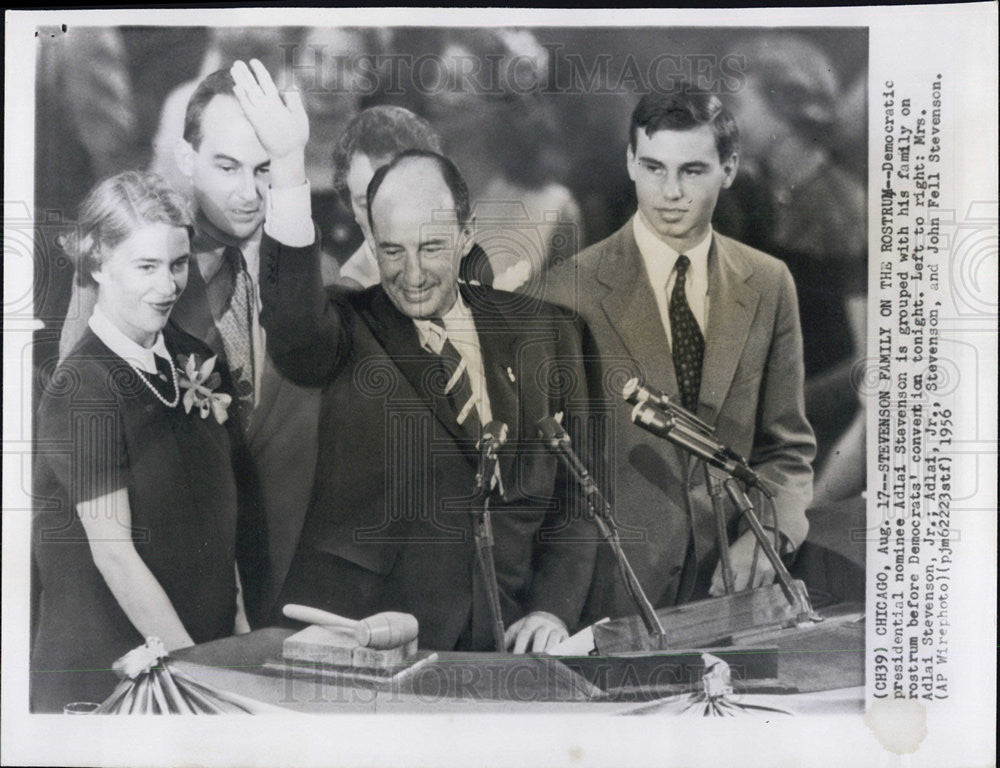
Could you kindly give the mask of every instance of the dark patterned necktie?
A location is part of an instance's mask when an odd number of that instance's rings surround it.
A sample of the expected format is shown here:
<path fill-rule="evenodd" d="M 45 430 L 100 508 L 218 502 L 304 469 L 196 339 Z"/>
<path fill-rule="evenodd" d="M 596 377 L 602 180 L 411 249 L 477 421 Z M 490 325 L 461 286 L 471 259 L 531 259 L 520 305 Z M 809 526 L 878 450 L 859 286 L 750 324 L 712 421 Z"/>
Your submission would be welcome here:
<path fill-rule="evenodd" d="M 683 407 L 692 412 L 696 411 L 698 402 L 705 345 L 704 338 L 688 303 L 685 291 L 686 273 L 690 265 L 690 259 L 683 254 L 678 257 L 676 264 L 676 280 L 669 299 L 669 313 L 672 341 L 672 356 Z"/>
<path fill-rule="evenodd" d="M 431 320 L 433 338 L 430 343 L 439 356 L 443 385 L 443 393 L 448 402 L 456 422 L 471 439 L 479 441 L 481 434 L 481 423 L 471 384 L 471 379 L 465 361 L 448 337 L 443 321 L 437 318 Z"/>
<path fill-rule="evenodd" d="M 246 417 L 252 409 L 254 402 L 254 380 L 253 317 L 255 302 L 253 283 L 248 271 L 244 257 L 239 249 L 231 246 L 225 248 L 224 257 L 234 273 L 233 290 L 229 305 L 217 323 L 242 412 Z"/>

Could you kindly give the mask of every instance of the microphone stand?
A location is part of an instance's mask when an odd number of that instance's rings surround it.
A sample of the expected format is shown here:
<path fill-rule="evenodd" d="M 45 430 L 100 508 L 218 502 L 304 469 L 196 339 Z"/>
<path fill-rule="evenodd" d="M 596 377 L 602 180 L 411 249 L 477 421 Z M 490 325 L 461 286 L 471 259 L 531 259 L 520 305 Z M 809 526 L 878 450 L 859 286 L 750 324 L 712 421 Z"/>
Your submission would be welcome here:
<path fill-rule="evenodd" d="M 632 378 L 623 386 L 623 398 L 629 403 L 636 405 L 644 403 L 656 408 L 682 422 L 692 431 L 710 437 L 714 434 L 713 428 L 694 414 L 679 406 L 667 395 L 644 384 L 637 378 Z M 708 461 L 701 460 L 707 489 L 710 497 L 716 529 L 716 534 L 720 555 L 720 562 L 726 595 L 735 592 L 735 586 L 728 546 L 728 537 L 726 531 L 726 515 L 722 500 L 722 483 L 712 471 Z"/>
<path fill-rule="evenodd" d="M 745 518 L 764 552 L 774 569 L 783 591 L 790 604 L 798 610 L 798 621 L 820 620 L 818 616 L 814 613 L 803 583 L 794 580 L 782 561 L 773 543 L 761 524 L 754 510 L 752 502 L 734 478 L 729 478 L 723 484 L 729 496 L 740 514 Z"/>
<path fill-rule="evenodd" d="M 647 632 L 652 636 L 665 637 L 665 631 L 652 605 L 645 594 L 622 548 L 616 524 L 611 514 L 610 507 L 601 495 L 600 500 L 596 505 L 588 495 L 587 498 L 588 507 L 591 515 L 604 539 L 610 547 L 615 557 L 618 570 L 627 592 L 638 612 Z"/>
<path fill-rule="evenodd" d="M 548 417 L 537 422 L 542 435 L 563 462 L 581 488 L 591 517 L 597 526 L 600 533 L 613 552 L 619 574 L 630 598 L 635 606 L 648 634 L 657 637 L 665 637 L 665 631 L 653 607 L 641 586 L 621 545 L 617 525 L 613 517 L 610 504 L 603 495 L 587 469 L 572 452 L 569 437 L 555 419 Z"/>
<path fill-rule="evenodd" d="M 484 448 L 475 479 L 474 495 L 477 501 L 481 500 L 481 508 L 477 510 L 473 516 L 473 529 L 478 562 L 483 578 L 490 611 L 492 631 L 496 651 L 502 654 L 505 650 L 504 629 L 493 551 L 495 546 L 489 506 L 491 493 L 491 483 L 495 472 L 497 457 L 489 448 Z M 488 466 L 494 470 L 487 475 Z"/>
<path fill-rule="evenodd" d="M 473 526 L 478 561 L 484 580 L 491 616 L 492 631 L 496 650 L 501 653 L 505 651 L 504 634 L 499 594 L 493 554 L 494 542 L 489 507 L 489 494 L 484 494 L 483 498 L 482 507 L 473 517 Z"/>
<path fill-rule="evenodd" d="M 702 460 L 701 462 L 711 502 L 716 525 L 716 532 L 725 594 L 731 594 L 735 592 L 735 585 L 729 550 L 725 510 L 722 503 L 723 484 L 713 473 L 708 463 Z"/>
<path fill-rule="evenodd" d="M 733 578 L 726 534 L 726 519 L 719 488 L 720 482 L 712 473 L 708 456 L 734 469 L 722 484 L 740 515 L 744 518 L 774 569 L 783 591 L 790 604 L 798 611 L 798 620 L 820 620 L 812 609 L 804 584 L 793 580 L 754 511 L 752 502 L 737 481 L 737 476 L 746 484 L 748 476 L 763 493 L 771 495 L 746 465 L 745 461 L 726 446 L 718 445 L 712 453 L 706 453 L 706 448 L 698 436 L 703 436 L 716 443 L 713 430 L 684 409 L 669 401 L 667 397 L 640 384 L 630 381 L 624 399 L 637 405 L 633 413 L 633 422 L 666 439 L 693 455 L 702 462 L 715 517 L 721 564 L 727 594 L 734 592 Z M 654 410 L 666 418 L 660 425 L 635 416 L 645 409 L 647 418 Z M 685 436 L 684 429 L 691 433 Z"/>

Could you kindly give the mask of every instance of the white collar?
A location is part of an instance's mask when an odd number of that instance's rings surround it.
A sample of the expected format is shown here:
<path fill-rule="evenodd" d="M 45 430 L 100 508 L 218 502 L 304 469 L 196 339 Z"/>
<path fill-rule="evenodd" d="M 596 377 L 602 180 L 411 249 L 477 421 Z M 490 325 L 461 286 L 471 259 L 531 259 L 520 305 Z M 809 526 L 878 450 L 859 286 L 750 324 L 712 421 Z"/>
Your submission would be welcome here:
<path fill-rule="evenodd" d="M 449 335 L 476 329 L 471 312 L 465 303 L 459 289 L 456 300 L 452 306 L 441 318 Z M 436 339 L 440 332 L 431 320 L 424 318 L 414 318 L 413 322 L 417 329 L 421 344 L 421 346 L 434 348 L 434 342 L 428 340 L 433 335 Z"/>
<path fill-rule="evenodd" d="M 633 218 L 633 232 L 641 254 L 646 259 L 655 258 L 664 260 L 664 267 L 668 273 L 672 270 L 680 253 L 666 243 L 656 235 L 645 221 L 640 211 Z M 710 226 L 704 239 L 691 248 L 685 251 L 691 263 L 691 271 L 707 275 L 708 257 L 712 242 L 713 230 Z"/>
<path fill-rule="evenodd" d="M 117 327 L 103 312 L 99 304 L 94 307 L 93 312 L 88 322 L 89 326 L 94 333 L 113 353 L 134 365 L 145 373 L 157 374 L 157 370 L 154 355 L 160 356 L 168 362 L 172 364 L 171 358 L 165 344 L 162 332 L 158 333 L 153 345 L 149 348 L 143 347 L 130 338 Z"/>

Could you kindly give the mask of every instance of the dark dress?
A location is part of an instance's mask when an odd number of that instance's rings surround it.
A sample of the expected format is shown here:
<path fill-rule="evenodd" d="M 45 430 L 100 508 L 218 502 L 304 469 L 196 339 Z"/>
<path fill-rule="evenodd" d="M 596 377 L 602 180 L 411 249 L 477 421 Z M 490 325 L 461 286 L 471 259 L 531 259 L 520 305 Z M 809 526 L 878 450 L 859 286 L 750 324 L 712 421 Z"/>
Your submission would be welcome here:
<path fill-rule="evenodd" d="M 117 680 L 110 669 L 114 660 L 145 641 L 121 609 L 93 561 L 85 531 L 75 512 L 77 504 L 125 487 L 131 512 L 131 530 L 121 528 L 122 541 L 132 539 L 137 551 L 165 591 L 191 638 L 197 643 L 232 635 L 236 605 L 235 562 L 239 528 L 249 507 L 245 495 L 239 430 L 233 405 L 229 407 L 230 419 L 221 426 L 211 413 L 203 420 L 196 405 L 186 414 L 182 400 L 171 409 L 158 400 L 135 371 L 88 330 L 43 391 L 37 418 L 37 451 L 34 477 L 33 559 L 41 589 L 31 663 L 32 711 L 60 711 L 69 700 L 101 701 L 110 694 Z M 163 336 L 176 365 L 178 355 L 195 353 L 200 361 L 213 354 L 205 345 L 169 324 Z M 230 391 L 227 371 L 220 367 L 222 382 L 217 391 Z"/>

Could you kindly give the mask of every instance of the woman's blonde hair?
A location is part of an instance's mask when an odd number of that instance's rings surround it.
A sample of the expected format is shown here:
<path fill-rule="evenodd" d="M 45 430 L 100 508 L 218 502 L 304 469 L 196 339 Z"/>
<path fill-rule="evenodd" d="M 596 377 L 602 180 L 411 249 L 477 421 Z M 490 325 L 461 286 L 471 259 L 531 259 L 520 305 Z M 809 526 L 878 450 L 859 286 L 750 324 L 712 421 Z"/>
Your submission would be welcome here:
<path fill-rule="evenodd" d="M 102 252 L 116 247 L 144 225 L 162 223 L 191 230 L 193 220 L 186 200 L 155 173 L 142 171 L 125 171 L 102 181 L 92 188 L 80 206 L 76 231 L 62 239 L 62 247 L 76 265 L 81 282 L 93 282 L 92 273 L 100 268 L 102 261 Z"/>

